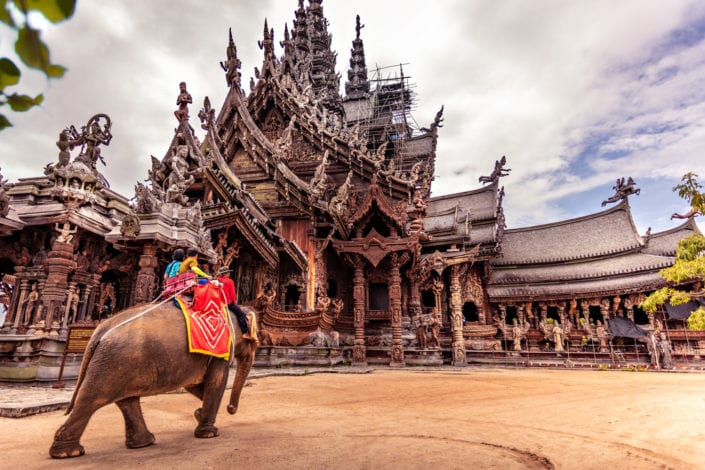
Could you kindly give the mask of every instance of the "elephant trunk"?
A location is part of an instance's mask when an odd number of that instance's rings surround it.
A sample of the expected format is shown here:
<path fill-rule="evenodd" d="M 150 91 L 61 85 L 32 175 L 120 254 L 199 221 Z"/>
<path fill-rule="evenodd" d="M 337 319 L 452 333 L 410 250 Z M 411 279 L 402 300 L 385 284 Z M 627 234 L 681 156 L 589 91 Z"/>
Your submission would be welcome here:
<path fill-rule="evenodd" d="M 254 350 L 249 354 L 242 358 L 238 358 L 237 362 L 236 375 L 232 387 L 230 400 L 227 406 L 227 410 L 229 414 L 234 415 L 237 411 L 239 404 L 240 395 L 245 383 L 247 377 L 252 367 L 254 360 Z"/>

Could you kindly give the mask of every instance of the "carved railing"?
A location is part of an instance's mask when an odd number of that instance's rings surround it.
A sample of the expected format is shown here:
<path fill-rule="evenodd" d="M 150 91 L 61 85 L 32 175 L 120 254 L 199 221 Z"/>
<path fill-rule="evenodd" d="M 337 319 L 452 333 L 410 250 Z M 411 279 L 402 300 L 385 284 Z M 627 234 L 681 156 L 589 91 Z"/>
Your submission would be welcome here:
<path fill-rule="evenodd" d="M 310 330 L 314 329 L 318 326 L 320 316 L 316 311 L 308 312 L 293 312 L 278 310 L 268 305 L 263 307 L 262 312 L 262 322 L 265 326 L 288 330 Z"/>

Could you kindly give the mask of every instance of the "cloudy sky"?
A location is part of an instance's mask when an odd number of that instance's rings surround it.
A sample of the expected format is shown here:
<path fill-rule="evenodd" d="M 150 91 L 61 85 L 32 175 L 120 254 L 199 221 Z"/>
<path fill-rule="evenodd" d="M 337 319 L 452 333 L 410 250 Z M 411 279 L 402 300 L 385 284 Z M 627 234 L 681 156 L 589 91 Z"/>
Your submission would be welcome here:
<path fill-rule="evenodd" d="M 511 174 L 502 179 L 506 193 L 504 208 L 509 229 L 551 222 L 602 211 L 601 201 L 612 195 L 616 178 L 632 176 L 642 193 L 629 199 L 639 232 L 668 230 L 681 222 L 668 219 L 673 212 L 687 212 L 687 204 L 671 191 L 686 171 L 695 171 L 705 182 L 705 3 L 696 1 L 444 0 L 324 0 L 323 5 L 338 56 L 337 67 L 345 81 L 357 14 L 361 15 L 368 69 L 401 64 L 415 86 L 418 104 L 412 115 L 420 126 L 428 126 L 441 105 L 445 105 L 444 126 L 440 131 L 434 196 L 479 188 L 478 176 L 490 174 L 496 160 L 506 154 Z M 101 169 L 115 190 L 131 198 L 136 181 L 146 178 L 151 156 L 163 157 L 177 124 L 173 114 L 179 81 L 186 81 L 193 98 L 192 121 L 207 95 L 218 109 L 228 91 L 218 62 L 224 59 L 229 27 L 233 28 L 245 85 L 263 58 L 257 42 L 261 37 L 265 17 L 274 30 L 277 43 L 283 38 L 284 23 L 291 25 L 297 0 L 232 0 L 227 2 L 105 0 L 79 3 L 75 16 L 66 23 L 47 27 L 44 37 L 51 47 L 52 60 L 69 68 L 65 78 L 48 82 L 36 73 L 25 72 L 20 92 L 46 94 L 42 108 L 9 116 L 16 127 L 0 132 L 0 164 L 3 176 L 11 181 L 41 173 L 45 164 L 56 161 L 58 132 L 70 124 L 80 127 L 95 113 L 108 113 L 113 121 L 113 141 L 103 152 L 108 166 Z M 0 56 L 11 54 L 10 31 L 1 29 Z"/>

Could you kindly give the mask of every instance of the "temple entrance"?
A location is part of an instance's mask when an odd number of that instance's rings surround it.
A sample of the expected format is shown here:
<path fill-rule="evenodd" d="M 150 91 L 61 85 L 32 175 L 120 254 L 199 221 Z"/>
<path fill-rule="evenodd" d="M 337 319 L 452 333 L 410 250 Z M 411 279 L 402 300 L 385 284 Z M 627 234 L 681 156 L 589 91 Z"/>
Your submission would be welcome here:
<path fill-rule="evenodd" d="M 389 289 L 387 283 L 369 283 L 369 310 L 385 311 L 389 309 Z"/>

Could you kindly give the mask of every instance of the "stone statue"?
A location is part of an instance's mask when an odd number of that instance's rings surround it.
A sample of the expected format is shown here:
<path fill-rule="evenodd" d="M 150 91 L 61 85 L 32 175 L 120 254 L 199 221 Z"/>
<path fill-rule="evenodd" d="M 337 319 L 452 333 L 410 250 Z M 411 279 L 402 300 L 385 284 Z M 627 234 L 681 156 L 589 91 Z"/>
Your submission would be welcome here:
<path fill-rule="evenodd" d="M 416 333 L 418 345 L 419 349 L 426 349 L 427 344 L 426 341 L 426 327 L 423 316 L 419 316 L 414 319 L 416 329 Z"/>
<path fill-rule="evenodd" d="M 174 114 L 178 121 L 186 120 L 189 118 L 188 109 L 188 105 L 192 103 L 192 96 L 188 93 L 186 83 L 182 81 L 179 85 L 180 92 L 177 98 L 176 103 L 179 108 L 174 112 Z"/>

